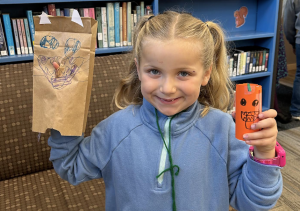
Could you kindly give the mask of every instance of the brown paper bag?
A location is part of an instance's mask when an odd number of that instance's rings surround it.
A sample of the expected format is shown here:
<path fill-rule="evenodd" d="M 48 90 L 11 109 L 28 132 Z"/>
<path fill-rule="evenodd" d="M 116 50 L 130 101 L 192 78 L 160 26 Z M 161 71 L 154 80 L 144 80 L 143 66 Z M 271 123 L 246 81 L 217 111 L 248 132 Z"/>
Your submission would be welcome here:
<path fill-rule="evenodd" d="M 34 53 L 33 72 L 33 110 L 32 131 L 41 133 L 45 132 L 47 128 L 52 128 L 58 130 L 63 136 L 80 136 L 85 130 L 90 100 L 93 76 L 95 53 L 97 26 L 97 21 L 91 18 L 81 18 L 83 27 L 76 23 L 71 21 L 71 17 L 57 17 L 47 16 L 52 24 L 40 24 L 40 17 L 34 17 L 35 31 Z M 60 64 L 60 74 L 58 78 L 56 75 L 56 71 L 52 64 L 54 61 Z"/>

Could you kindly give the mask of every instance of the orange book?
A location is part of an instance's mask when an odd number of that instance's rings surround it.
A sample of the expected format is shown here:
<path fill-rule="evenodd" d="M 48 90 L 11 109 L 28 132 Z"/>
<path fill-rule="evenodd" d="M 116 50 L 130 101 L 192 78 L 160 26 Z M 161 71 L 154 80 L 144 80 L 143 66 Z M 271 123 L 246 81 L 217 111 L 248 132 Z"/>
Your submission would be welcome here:
<path fill-rule="evenodd" d="M 122 2 L 122 38 L 123 46 L 127 46 L 127 4 L 126 2 Z"/>

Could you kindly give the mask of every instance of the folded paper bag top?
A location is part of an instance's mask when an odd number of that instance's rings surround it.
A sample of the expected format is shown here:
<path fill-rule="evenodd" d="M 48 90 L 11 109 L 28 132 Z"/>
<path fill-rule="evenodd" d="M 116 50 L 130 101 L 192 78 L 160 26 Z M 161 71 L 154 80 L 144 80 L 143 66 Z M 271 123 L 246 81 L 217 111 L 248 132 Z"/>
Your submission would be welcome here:
<path fill-rule="evenodd" d="M 63 136 L 80 136 L 85 130 L 90 100 L 94 66 L 95 52 L 97 25 L 97 21 L 91 18 L 81 18 L 82 26 L 77 22 L 80 20 L 74 21 L 74 17 L 47 16 L 50 23 L 45 24 L 40 23 L 42 17 L 34 16 L 35 32 L 34 52 L 33 73 L 33 110 L 32 131 L 36 132 L 43 133 L 49 128 L 57 129 Z M 52 63 L 60 64 L 59 75 L 56 74 L 56 70 Z"/>

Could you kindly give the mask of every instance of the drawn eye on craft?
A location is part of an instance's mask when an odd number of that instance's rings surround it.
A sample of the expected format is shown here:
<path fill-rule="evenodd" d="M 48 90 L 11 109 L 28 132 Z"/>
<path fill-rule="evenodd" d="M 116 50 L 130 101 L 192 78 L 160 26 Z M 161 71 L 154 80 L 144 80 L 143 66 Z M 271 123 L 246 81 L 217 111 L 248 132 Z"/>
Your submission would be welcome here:
<path fill-rule="evenodd" d="M 252 103 L 252 104 L 254 107 L 258 105 L 259 103 L 259 101 L 258 100 L 254 100 Z"/>
<path fill-rule="evenodd" d="M 73 52 L 71 53 L 74 54 L 81 48 L 81 42 L 78 40 L 74 38 L 70 38 L 66 41 L 65 46 L 64 53 L 66 56 L 69 52 Z"/>
<path fill-rule="evenodd" d="M 43 37 L 42 38 L 40 42 L 40 46 L 43 48 L 53 49 L 53 50 L 58 48 L 59 44 L 58 40 L 54 37 L 49 35 L 47 35 Z"/>
<path fill-rule="evenodd" d="M 246 101 L 243 97 L 240 102 L 241 105 L 244 106 L 246 105 Z"/>

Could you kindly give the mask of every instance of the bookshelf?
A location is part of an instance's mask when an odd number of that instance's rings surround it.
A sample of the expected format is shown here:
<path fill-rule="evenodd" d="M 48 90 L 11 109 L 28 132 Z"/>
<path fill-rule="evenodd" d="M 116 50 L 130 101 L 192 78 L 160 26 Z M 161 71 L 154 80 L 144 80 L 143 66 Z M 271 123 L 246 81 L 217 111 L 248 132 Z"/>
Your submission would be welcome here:
<path fill-rule="evenodd" d="M 0 10 L 3 13 L 9 13 L 11 18 L 19 18 L 26 17 L 26 10 L 31 10 L 35 12 L 43 11 L 43 7 L 51 3 L 55 4 L 57 8 L 86 8 L 105 7 L 107 2 L 125 2 L 123 1 L 113 0 L 109 1 L 95 0 L 38 0 L 40 1 L 32 0 L 0 0 Z M 23 55 L 6 56 L 0 57 L 0 65 L 6 63 L 16 62 L 33 61 L 33 54 L 27 54 Z M 125 47 L 103 48 L 96 48 L 95 53 L 96 55 L 117 53 L 131 51 L 133 46 L 123 46 Z M 154 14 L 158 14 L 158 0 L 144 0 L 145 5 L 152 5 L 153 11 Z M 141 1 L 131 1 L 133 6 L 137 5 Z"/>
<path fill-rule="evenodd" d="M 165 10 L 170 9 L 189 12 L 204 21 L 211 20 L 219 23 L 225 29 L 226 35 L 226 41 L 231 45 L 236 47 L 251 46 L 261 46 L 269 49 L 268 71 L 237 76 L 230 79 L 236 83 L 256 83 L 262 86 L 263 92 L 263 110 L 268 110 L 271 106 L 272 81 L 273 79 L 274 67 L 278 16 L 280 0 L 247 0 L 243 1 L 237 0 L 227 0 L 226 2 L 222 0 L 213 0 L 209 1 L 203 0 L 194 1 L 190 0 L 186 1 L 180 0 L 145 0 L 145 5 L 153 5 L 153 13 L 156 14 Z M 38 11 L 42 11 L 44 6 L 50 3 L 54 3 L 59 8 L 79 8 L 98 7 L 105 6 L 106 2 L 116 2 L 116 0 L 105 1 L 99 0 L 37 0 L 0 0 L 0 6 L 2 13 L 10 13 L 11 18 L 18 18 L 26 16 L 26 10 Z M 235 28 L 234 12 L 243 6 L 248 7 L 248 13 L 245 24 L 239 28 Z M 33 54 L 29 55 L 23 55 L 0 57 L 0 64 L 13 62 L 28 61 L 33 61 Z M 124 46 L 126 47 L 104 48 L 96 48 L 95 55 L 116 53 L 130 51 L 132 46 Z M 140 1 L 130 1 L 134 4 Z"/>
<path fill-rule="evenodd" d="M 255 83 L 262 86 L 263 94 L 263 99 L 262 106 L 264 111 L 271 107 L 272 89 L 272 85 L 274 69 L 275 54 L 277 30 L 278 19 L 280 0 L 246 0 L 242 1 L 238 0 L 229 0 L 225 1 L 221 0 L 214 0 L 208 1 L 204 0 L 192 1 L 175 0 L 171 1 L 165 0 L 159 0 L 159 12 L 169 9 L 179 9 L 179 11 L 183 11 L 191 13 L 195 17 L 199 18 L 203 21 L 213 21 L 219 23 L 225 31 L 226 35 L 226 40 L 230 46 L 240 47 L 249 46 L 261 46 L 269 49 L 268 71 L 248 74 L 232 77 L 231 78 L 232 81 L 237 84 L 242 83 Z M 242 6 L 246 6 L 248 9 L 248 13 L 245 24 L 237 29 L 235 26 L 235 22 L 234 11 L 239 10 Z"/>

